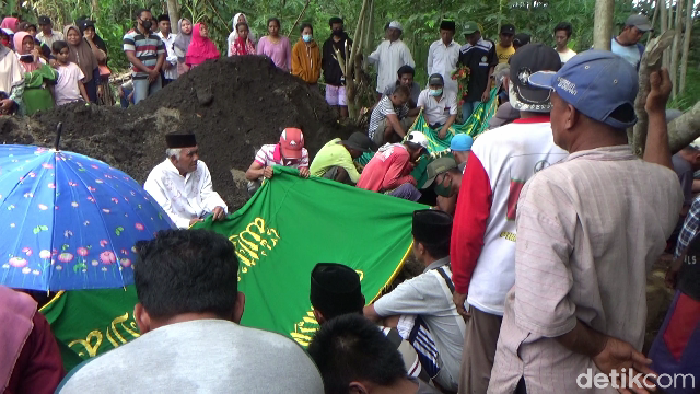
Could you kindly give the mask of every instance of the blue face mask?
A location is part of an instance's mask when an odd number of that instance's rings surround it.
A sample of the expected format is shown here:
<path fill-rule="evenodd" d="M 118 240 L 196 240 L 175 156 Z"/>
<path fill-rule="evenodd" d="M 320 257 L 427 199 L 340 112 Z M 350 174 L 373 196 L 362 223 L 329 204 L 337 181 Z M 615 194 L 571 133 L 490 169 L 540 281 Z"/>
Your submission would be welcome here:
<path fill-rule="evenodd" d="M 313 39 L 313 35 L 309 35 L 303 34 L 302 37 L 303 41 L 307 43 L 312 41 Z"/>
<path fill-rule="evenodd" d="M 432 96 L 438 96 L 442 95 L 443 91 L 443 89 L 439 89 L 435 90 L 431 89 L 429 91 Z"/>

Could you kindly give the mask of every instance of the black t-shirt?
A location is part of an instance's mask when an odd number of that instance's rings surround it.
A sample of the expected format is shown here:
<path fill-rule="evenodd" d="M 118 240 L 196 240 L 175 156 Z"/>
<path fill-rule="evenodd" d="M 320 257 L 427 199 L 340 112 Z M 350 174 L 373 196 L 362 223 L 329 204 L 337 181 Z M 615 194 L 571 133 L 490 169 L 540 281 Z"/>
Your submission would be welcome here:
<path fill-rule="evenodd" d="M 696 301 L 700 301 L 700 237 L 696 237 L 689 245 L 687 254 L 678 274 L 677 289 Z"/>
<path fill-rule="evenodd" d="M 481 101 L 481 96 L 488 86 L 489 70 L 498 64 L 498 58 L 495 51 L 495 45 L 492 41 L 481 38 L 475 46 L 467 44 L 460 48 L 458 60 L 458 66 L 463 65 L 469 68 L 470 72 L 469 79 L 467 86 L 467 93 L 463 99 L 467 102 Z"/>

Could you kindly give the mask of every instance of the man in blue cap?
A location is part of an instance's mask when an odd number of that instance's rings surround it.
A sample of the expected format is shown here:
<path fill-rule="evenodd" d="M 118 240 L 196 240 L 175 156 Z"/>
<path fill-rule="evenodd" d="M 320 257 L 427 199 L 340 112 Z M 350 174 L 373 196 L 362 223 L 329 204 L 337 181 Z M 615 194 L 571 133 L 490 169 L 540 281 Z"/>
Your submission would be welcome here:
<path fill-rule="evenodd" d="M 628 61 L 607 51 L 589 50 L 569 60 L 557 73 L 539 72 L 528 77 L 529 84 L 545 89 L 551 96 L 551 127 L 555 143 L 570 153 L 568 158 L 539 172 L 527 182 L 520 195 L 516 218 L 517 238 L 515 258 L 515 283 L 506 298 L 503 319 L 488 394 L 552 392 L 579 393 L 593 386 L 612 392 L 619 388 L 637 392 L 651 391 L 653 384 L 641 376 L 650 372 L 649 361 L 641 353 L 645 331 L 646 305 L 645 301 L 646 275 L 665 248 L 665 241 L 674 228 L 683 199 L 676 175 L 671 171 L 665 122 L 665 108 L 671 88 L 667 71 L 652 73 L 650 92 L 645 105 L 650 121 L 645 162 L 635 156 L 628 144 L 626 129 L 636 124 L 634 103 L 638 90 L 637 71 Z M 598 373 L 606 374 L 605 385 L 601 385 Z"/>
<path fill-rule="evenodd" d="M 458 134 L 453 137 L 450 148 L 452 152 L 458 168 L 460 172 L 464 172 L 468 158 L 472 145 L 474 141 L 472 137 L 466 134 Z"/>

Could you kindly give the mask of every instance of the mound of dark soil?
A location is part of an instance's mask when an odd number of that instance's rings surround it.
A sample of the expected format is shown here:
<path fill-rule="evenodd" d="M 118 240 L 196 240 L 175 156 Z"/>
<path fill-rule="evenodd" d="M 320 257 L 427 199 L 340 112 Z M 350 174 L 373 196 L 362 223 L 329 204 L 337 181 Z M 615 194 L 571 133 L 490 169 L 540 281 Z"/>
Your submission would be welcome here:
<path fill-rule="evenodd" d="M 338 127 L 335 112 L 328 106 L 316 87 L 312 87 L 287 73 L 280 71 L 265 57 L 245 56 L 208 62 L 194 69 L 143 102 L 126 110 L 115 107 L 87 106 L 80 104 L 66 105 L 27 119 L 5 118 L 0 120 L 0 142 L 32 143 L 47 146 L 53 145 L 56 126 L 60 121 L 63 125 L 61 147 L 105 161 L 126 172 L 140 182 L 144 182 L 152 167 L 164 159 L 164 135 L 173 132 L 192 132 L 197 135 L 201 156 L 210 169 L 215 188 L 232 208 L 240 207 L 247 199 L 243 174 L 253 160 L 256 150 L 264 144 L 277 142 L 283 127 L 299 127 L 304 131 L 306 147 L 312 157 L 329 140 L 336 137 L 347 137 L 352 129 Z"/>

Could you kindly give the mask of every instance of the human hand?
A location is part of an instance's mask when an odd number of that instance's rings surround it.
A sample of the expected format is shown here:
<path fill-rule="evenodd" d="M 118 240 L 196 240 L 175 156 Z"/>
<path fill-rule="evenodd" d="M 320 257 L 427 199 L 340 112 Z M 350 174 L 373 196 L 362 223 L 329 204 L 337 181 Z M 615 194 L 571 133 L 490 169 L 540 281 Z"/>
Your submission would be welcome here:
<path fill-rule="evenodd" d="M 6 100 L 0 100 L 0 108 L 8 110 L 12 107 L 13 103 L 13 101 L 9 99 L 4 99 Z"/>
<path fill-rule="evenodd" d="M 104 94 L 103 90 L 103 86 L 102 85 L 98 85 L 97 88 L 97 96 L 100 98 L 102 98 Z"/>
<path fill-rule="evenodd" d="M 306 178 L 310 175 L 309 174 L 308 168 L 304 167 L 301 167 L 299 171 L 301 177 Z"/>
<path fill-rule="evenodd" d="M 215 221 L 224 219 L 226 214 L 224 209 L 223 208 L 223 207 L 218 206 L 214 208 L 213 213 L 212 220 Z"/>
<path fill-rule="evenodd" d="M 33 61 L 35 62 L 39 60 L 40 56 L 41 56 L 37 47 L 36 47 L 31 51 L 31 55 L 33 56 Z"/>
<path fill-rule="evenodd" d="M 194 218 L 189 221 L 189 226 L 191 226 L 196 223 L 201 221 L 203 220 L 198 218 Z"/>
<path fill-rule="evenodd" d="M 490 90 L 487 89 L 487 90 L 482 93 L 481 100 L 483 103 L 487 103 L 490 99 Z"/>
<path fill-rule="evenodd" d="M 438 134 L 438 138 L 440 139 L 444 139 L 446 137 L 447 133 L 447 129 L 444 125 L 439 131 Z"/>
<path fill-rule="evenodd" d="M 120 86 L 119 85 L 118 91 L 119 97 L 123 98 L 125 97 L 125 93 L 124 89 Z"/>
<path fill-rule="evenodd" d="M 148 79 L 151 83 L 157 80 L 157 78 L 160 78 L 160 72 L 157 70 L 150 70 Z"/>
<path fill-rule="evenodd" d="M 672 83 L 670 80 L 667 68 L 650 72 L 650 81 L 651 89 L 647 97 L 645 105 L 645 110 L 649 115 L 656 114 L 665 113 L 666 107 L 672 88 Z"/>
<path fill-rule="evenodd" d="M 465 304 L 467 296 L 467 294 L 465 293 L 460 293 L 455 291 L 453 294 L 453 301 L 455 304 L 457 312 L 464 317 L 468 318 L 471 316 L 465 308 Z"/>
<path fill-rule="evenodd" d="M 84 37 L 88 42 L 92 43 L 93 41 L 93 34 L 91 31 L 85 30 L 83 34 Z"/>
<path fill-rule="evenodd" d="M 618 392 L 628 394 L 630 393 L 647 394 L 651 391 L 655 391 L 655 384 L 651 381 L 645 378 L 645 376 L 656 377 L 654 372 L 648 367 L 653 361 L 647 358 L 628 343 L 619 339 L 612 337 L 606 337 L 606 342 L 602 351 L 593 358 L 594 363 L 600 371 L 614 379 L 619 387 L 621 386 L 620 378 L 623 368 L 627 371 L 631 371 L 633 378 L 627 380 L 625 388 L 619 388 Z M 644 374 L 638 379 L 634 378 L 640 374 Z M 629 376 L 629 372 L 623 374 Z M 611 374 L 611 371 L 617 372 Z"/>
<path fill-rule="evenodd" d="M 665 282 L 666 286 L 670 289 L 675 289 L 676 286 L 677 276 L 683 262 L 683 258 L 686 256 L 681 256 L 674 260 L 669 267 L 665 276 Z"/>
<path fill-rule="evenodd" d="M 263 173 L 265 178 L 272 178 L 273 174 L 273 171 L 272 166 L 266 166 Z"/>

